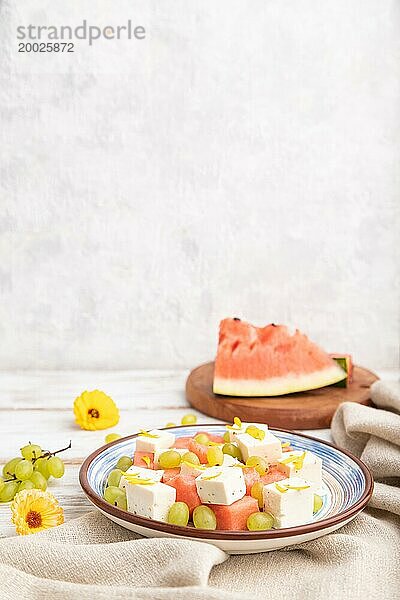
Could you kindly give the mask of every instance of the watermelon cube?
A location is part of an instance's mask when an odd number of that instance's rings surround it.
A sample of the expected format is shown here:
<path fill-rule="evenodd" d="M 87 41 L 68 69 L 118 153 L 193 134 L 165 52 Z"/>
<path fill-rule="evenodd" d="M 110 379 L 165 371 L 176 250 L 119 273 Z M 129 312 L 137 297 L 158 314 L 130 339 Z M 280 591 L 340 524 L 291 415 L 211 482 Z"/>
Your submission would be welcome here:
<path fill-rule="evenodd" d="M 224 505 L 209 504 L 208 506 L 212 509 L 216 516 L 217 524 L 217 529 L 222 530 L 247 530 L 247 518 L 252 514 L 259 511 L 258 503 L 256 499 L 250 496 L 244 496 L 243 498 L 228 506 Z"/>
<path fill-rule="evenodd" d="M 136 450 L 134 454 L 134 459 L 133 464 L 140 467 L 154 469 L 154 453 L 144 452 L 138 451 Z M 146 459 L 148 458 L 149 460 Z"/>
<path fill-rule="evenodd" d="M 222 436 L 211 434 L 209 439 L 215 443 L 224 444 L 224 440 Z"/>
<path fill-rule="evenodd" d="M 176 489 L 176 502 L 185 502 L 188 506 L 191 515 L 195 508 L 201 504 L 200 498 L 197 492 L 195 478 L 189 475 L 181 476 L 183 475 L 178 475 L 164 482 L 168 485 Z"/>
<path fill-rule="evenodd" d="M 209 447 L 202 444 L 199 444 L 196 440 L 192 439 L 191 438 L 189 445 L 189 450 L 198 456 L 199 459 L 201 464 L 205 464 L 208 462 L 207 457 L 207 451 Z"/>
<path fill-rule="evenodd" d="M 164 483 L 166 483 L 171 479 L 177 476 L 180 472 L 180 468 L 179 467 L 177 468 L 172 468 L 164 470 L 164 473 L 161 480 Z"/>
<path fill-rule="evenodd" d="M 274 465 L 269 467 L 269 469 L 266 474 L 263 475 L 259 478 L 266 484 L 268 484 L 280 481 L 285 477 L 283 473 L 280 471 L 276 465 Z"/>
<path fill-rule="evenodd" d="M 183 436 L 185 437 L 176 438 L 174 445 L 174 448 L 185 448 L 189 449 L 189 444 L 192 439 L 191 437 Z"/>
<path fill-rule="evenodd" d="M 224 442 L 223 437 L 219 435 L 214 434 L 207 432 L 200 432 L 198 433 L 203 433 L 207 435 L 210 441 L 211 441 L 215 443 L 219 443 L 223 444 Z"/>
<path fill-rule="evenodd" d="M 243 473 L 246 486 L 246 495 L 250 495 L 252 486 L 257 482 L 260 481 L 260 476 L 256 469 L 253 467 L 243 468 Z"/>

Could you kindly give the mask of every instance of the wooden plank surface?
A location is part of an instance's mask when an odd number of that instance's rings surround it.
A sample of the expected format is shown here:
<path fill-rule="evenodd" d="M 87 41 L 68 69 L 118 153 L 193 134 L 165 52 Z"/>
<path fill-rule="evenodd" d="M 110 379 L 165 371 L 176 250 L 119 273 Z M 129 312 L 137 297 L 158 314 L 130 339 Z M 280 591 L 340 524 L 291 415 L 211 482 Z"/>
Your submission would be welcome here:
<path fill-rule="evenodd" d="M 66 466 L 65 476 L 59 481 L 50 479 L 49 490 L 56 495 L 64 509 L 66 520 L 79 516 L 91 509 L 78 483 L 78 473 L 80 465 L 86 456 L 104 443 L 104 437 L 109 431 L 84 431 L 75 426 L 72 408 L 74 398 L 84 390 L 101 389 L 113 398 L 120 410 L 120 423 L 113 429 L 122 435 L 133 433 L 141 428 L 162 427 L 168 422 L 179 423 L 182 416 L 189 411 L 184 392 L 187 371 L 168 371 L 52 372 L 22 372 L 0 372 L 0 465 L 19 453 L 19 448 L 30 440 L 36 441 L 45 448 L 52 450 L 62 447 L 72 440 L 72 448 L 63 455 Z M 14 528 L 10 521 L 9 505 L 0 504 L 0 537 L 15 535 Z M 198 415 L 199 422 L 216 421 L 189 409 Z"/>
<path fill-rule="evenodd" d="M 87 455 L 102 444 L 107 431 L 88 432 L 80 430 L 74 423 L 72 407 L 75 397 L 87 389 L 101 389 L 113 397 L 121 412 L 120 423 L 113 429 L 122 435 L 133 433 L 141 428 L 160 427 L 171 421 L 179 423 L 182 416 L 189 411 L 197 414 L 199 423 L 216 422 L 216 418 L 210 418 L 189 408 L 184 393 L 187 371 L 152 371 L 71 372 L 67 371 L 15 372 L 0 372 L 0 466 L 18 453 L 19 448 L 29 440 L 34 441 L 51 450 L 62 447 L 72 440 L 72 449 L 64 454 L 66 465 L 66 475 L 59 481 L 51 480 L 49 488 L 57 497 L 64 509 L 66 520 L 79 516 L 91 509 L 80 488 L 78 481 L 79 466 Z M 0 538 L 15 534 L 10 518 L 9 505 L 0 504 Z M 329 430 L 319 430 L 308 434 L 325 439 L 330 439 Z M 390 379 L 397 377 L 393 372 L 379 375 Z"/>

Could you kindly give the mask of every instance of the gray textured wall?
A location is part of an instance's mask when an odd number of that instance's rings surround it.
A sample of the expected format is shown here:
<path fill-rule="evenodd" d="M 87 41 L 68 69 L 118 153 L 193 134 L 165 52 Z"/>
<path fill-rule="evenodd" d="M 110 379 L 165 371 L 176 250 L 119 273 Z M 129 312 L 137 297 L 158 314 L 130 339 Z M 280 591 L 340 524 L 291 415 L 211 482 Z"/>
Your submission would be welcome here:
<path fill-rule="evenodd" d="M 398 310 L 399 300 L 398 258 L 400 159 L 400 2 L 393 0 L 163 0 L 58 2 L 41 0 L 14 2 L 2 0 L 0 6 L 2 50 L 1 82 L 0 341 L 0 368 L 106 367 L 113 368 L 191 366 L 214 355 L 218 320 L 227 315 L 244 317 L 261 324 L 272 321 L 295 324 L 328 349 L 352 352 L 359 363 L 378 368 L 397 366 L 399 334 Z M 78 24 L 85 18 L 96 24 L 122 24 L 129 18 L 147 28 L 146 41 L 98 41 L 91 48 L 81 42 L 73 54 L 17 54 L 16 26 L 23 24 Z"/>

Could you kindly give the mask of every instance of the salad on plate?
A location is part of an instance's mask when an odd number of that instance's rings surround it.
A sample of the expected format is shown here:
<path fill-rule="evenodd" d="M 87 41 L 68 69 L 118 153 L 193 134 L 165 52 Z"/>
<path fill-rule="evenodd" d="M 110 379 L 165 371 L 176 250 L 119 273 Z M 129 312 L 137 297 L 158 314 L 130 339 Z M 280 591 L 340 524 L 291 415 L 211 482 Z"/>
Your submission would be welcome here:
<path fill-rule="evenodd" d="M 233 531 L 257 531 L 293 527 L 311 522 L 323 505 L 322 459 L 309 450 L 293 449 L 288 442 L 283 442 L 269 430 L 268 425 L 257 423 L 243 423 L 236 417 L 232 425 L 227 425 L 225 434 L 220 436 L 202 431 L 190 437 L 177 437 L 167 429 L 159 430 L 141 431 L 137 437 L 134 457 L 122 456 L 108 475 L 104 496 L 106 501 L 135 515 L 183 527 L 190 526 L 199 529 Z"/>

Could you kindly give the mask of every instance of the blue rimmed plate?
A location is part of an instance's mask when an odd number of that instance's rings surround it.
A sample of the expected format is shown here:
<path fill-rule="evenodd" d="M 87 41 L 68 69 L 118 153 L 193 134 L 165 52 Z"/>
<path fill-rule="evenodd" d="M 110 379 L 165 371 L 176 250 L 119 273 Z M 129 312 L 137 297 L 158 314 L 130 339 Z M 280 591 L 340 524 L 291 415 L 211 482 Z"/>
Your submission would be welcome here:
<path fill-rule="evenodd" d="M 269 551 L 315 539 L 333 531 L 349 522 L 365 507 L 371 496 L 373 488 L 372 476 L 367 467 L 355 456 L 324 441 L 291 431 L 270 429 L 283 442 L 289 442 L 294 449 L 308 450 L 319 456 L 323 463 L 323 482 L 320 492 L 323 499 L 323 505 L 311 523 L 289 528 L 266 531 L 213 531 L 196 529 L 190 526 L 182 527 L 138 516 L 109 504 L 102 498 L 108 475 L 120 457 L 126 455 L 132 456 L 135 450 L 137 434 L 122 438 L 98 449 L 87 458 L 82 465 L 79 476 L 81 486 L 90 501 L 106 516 L 123 527 L 147 537 L 170 537 L 190 539 L 211 543 L 231 554 L 262 552 Z M 223 424 L 202 424 L 204 425 L 182 426 L 167 429 L 177 437 L 192 436 L 203 429 L 213 434 L 223 435 L 226 430 Z"/>

